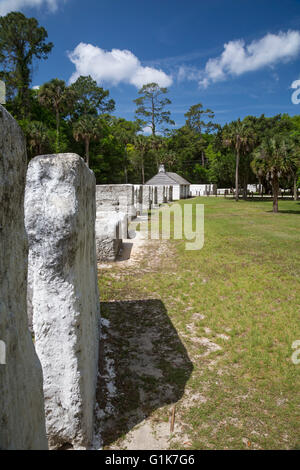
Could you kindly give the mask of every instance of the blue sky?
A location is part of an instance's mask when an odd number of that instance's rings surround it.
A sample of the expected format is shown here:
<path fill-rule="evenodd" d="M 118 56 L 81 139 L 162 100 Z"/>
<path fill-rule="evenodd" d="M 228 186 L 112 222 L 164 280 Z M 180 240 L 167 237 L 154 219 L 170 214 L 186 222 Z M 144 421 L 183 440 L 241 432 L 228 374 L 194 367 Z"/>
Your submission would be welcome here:
<path fill-rule="evenodd" d="M 270 116 L 279 113 L 299 114 L 300 106 L 291 103 L 291 84 L 300 77 L 300 0 L 173 0 L 126 0 L 0 0 L 0 15 L 12 10 L 20 10 L 28 16 L 35 16 L 48 32 L 49 38 L 55 46 L 48 60 L 35 66 L 33 81 L 35 86 L 58 76 L 67 81 L 81 74 L 91 74 L 101 85 L 110 90 L 111 97 L 116 101 L 116 115 L 130 119 L 134 117 L 135 104 L 131 101 L 137 97 L 138 88 L 145 81 L 157 81 L 162 85 L 167 85 L 172 103 L 170 108 L 177 127 L 184 124 L 184 114 L 191 105 L 201 102 L 216 113 L 216 122 L 223 124 L 239 117 L 264 114 Z"/>

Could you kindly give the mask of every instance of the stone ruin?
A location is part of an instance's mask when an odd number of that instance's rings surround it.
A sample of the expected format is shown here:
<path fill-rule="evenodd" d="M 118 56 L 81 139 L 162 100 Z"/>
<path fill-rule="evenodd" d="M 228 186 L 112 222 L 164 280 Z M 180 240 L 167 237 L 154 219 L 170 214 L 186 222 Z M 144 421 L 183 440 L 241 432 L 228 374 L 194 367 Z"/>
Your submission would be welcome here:
<path fill-rule="evenodd" d="M 47 441 L 45 427 L 42 369 L 34 348 L 33 342 L 28 327 L 26 302 L 27 290 L 27 244 L 24 223 L 24 202 L 25 179 L 27 162 L 25 140 L 21 131 L 16 122 L 6 110 L 0 105 L 0 236 L 0 340 L 5 346 L 5 355 L 2 359 L 0 367 L 0 449 L 16 450 L 38 450 L 47 449 Z"/>
<path fill-rule="evenodd" d="M 190 187 L 190 196 L 194 197 L 197 196 L 202 196 L 217 195 L 217 185 L 215 184 L 191 184 Z"/>
<path fill-rule="evenodd" d="M 111 185 L 98 185 L 96 188 L 96 205 L 97 209 L 96 222 L 96 240 L 97 258 L 98 262 L 109 261 L 114 261 L 122 248 L 123 240 L 129 238 L 128 229 L 128 223 L 136 217 L 149 212 L 152 208 L 157 208 L 162 204 L 172 200 L 172 186 L 150 185 L 113 184 Z"/>
<path fill-rule="evenodd" d="M 98 362 L 100 309 L 98 288 L 95 243 L 95 178 L 93 172 L 89 170 L 82 158 L 75 154 L 41 155 L 32 159 L 28 167 L 25 200 L 25 222 L 29 245 L 28 292 L 28 302 L 32 311 L 36 350 L 42 365 L 44 378 L 44 390 L 47 433 L 50 447 L 56 449 L 70 444 L 75 448 L 86 448 L 91 445 L 93 437 L 93 421 Z"/>
<path fill-rule="evenodd" d="M 142 207 L 142 212 L 145 213 L 149 211 L 153 206 L 153 186 L 149 185 L 143 185 Z"/>
<path fill-rule="evenodd" d="M 128 237 L 127 233 L 128 229 L 128 218 L 125 213 L 105 212 L 97 212 L 96 225 L 96 253 L 98 262 L 107 261 L 114 261 L 121 249 L 123 244 L 123 239 Z"/>
<path fill-rule="evenodd" d="M 134 185 L 134 204 L 136 211 L 137 215 L 141 215 L 143 211 L 143 206 L 142 208 L 143 202 L 143 185 Z"/>
<path fill-rule="evenodd" d="M 130 184 L 113 184 L 111 185 L 97 185 L 96 190 L 96 239 L 97 259 L 99 262 L 104 261 L 111 261 L 115 260 L 122 246 L 122 240 L 128 238 L 128 222 L 136 217 L 137 212 L 135 207 L 134 190 L 134 186 Z"/>
<path fill-rule="evenodd" d="M 157 186 L 157 201 L 158 205 L 163 204 L 165 201 L 166 203 L 166 187 L 164 186 Z"/>
<path fill-rule="evenodd" d="M 136 210 L 134 204 L 134 186 L 131 184 L 113 184 L 109 185 L 96 185 L 96 204 L 97 212 L 102 212 L 106 213 L 109 212 L 124 213 L 128 215 L 128 217 L 133 218 L 136 216 Z"/>
<path fill-rule="evenodd" d="M 0 304 L 1 308 L 0 327 L 0 449 L 43 449 L 70 446 L 74 448 L 90 448 L 94 432 L 94 410 L 98 365 L 100 311 L 97 278 L 96 251 L 98 259 L 114 259 L 128 233 L 128 222 L 140 214 L 146 213 L 155 206 L 172 200 L 171 187 L 146 185 L 101 185 L 96 188 L 94 175 L 79 156 L 74 154 L 45 155 L 36 157 L 29 163 L 25 199 L 25 227 L 23 202 L 25 189 L 26 157 L 25 140 L 18 125 L 5 109 L 0 106 L 0 205 L 1 209 L 0 232 Z M 28 328 L 27 311 L 31 317 L 36 351 Z"/>

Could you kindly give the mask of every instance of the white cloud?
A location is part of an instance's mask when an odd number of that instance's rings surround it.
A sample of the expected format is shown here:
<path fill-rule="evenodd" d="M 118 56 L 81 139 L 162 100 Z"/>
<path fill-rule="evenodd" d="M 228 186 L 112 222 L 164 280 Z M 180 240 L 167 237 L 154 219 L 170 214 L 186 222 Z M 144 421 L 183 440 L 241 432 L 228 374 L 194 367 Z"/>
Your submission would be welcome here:
<path fill-rule="evenodd" d="M 199 81 L 202 75 L 202 72 L 194 66 L 181 66 L 178 68 L 177 75 L 177 79 L 179 83 L 185 81 L 185 80 L 192 81 Z"/>
<path fill-rule="evenodd" d="M 300 51 L 300 31 L 291 31 L 285 32 L 280 32 L 277 34 L 268 34 L 261 39 L 253 41 L 247 46 L 243 40 L 230 41 L 224 45 L 224 50 L 220 56 L 216 58 L 210 58 L 207 62 L 204 70 L 200 71 L 201 78 L 199 84 L 205 88 L 211 83 L 224 80 L 230 76 L 238 76 L 248 72 L 255 71 L 268 66 L 273 66 L 277 63 L 281 62 L 285 63 L 293 59 L 299 55 Z"/>
<path fill-rule="evenodd" d="M 0 0 L 0 16 L 3 16 L 10 12 L 15 11 L 23 10 L 25 8 L 29 8 L 40 7 L 46 5 L 49 11 L 54 12 L 56 11 L 61 0 Z"/>
<path fill-rule="evenodd" d="M 76 70 L 72 75 L 69 81 L 72 83 L 80 76 L 85 76 L 90 75 L 99 83 L 107 82 L 111 85 L 117 85 L 121 82 L 131 84 L 139 88 L 148 83 L 154 82 L 163 87 L 167 87 L 171 85 L 173 81 L 171 77 L 161 70 L 155 68 L 142 66 L 138 58 L 129 50 L 112 49 L 111 51 L 106 51 L 90 44 L 80 43 L 72 52 L 68 53 L 68 57 L 75 66 Z"/>
<path fill-rule="evenodd" d="M 152 128 L 149 126 L 147 126 L 142 129 L 142 133 L 145 135 L 151 135 L 152 133 Z"/>

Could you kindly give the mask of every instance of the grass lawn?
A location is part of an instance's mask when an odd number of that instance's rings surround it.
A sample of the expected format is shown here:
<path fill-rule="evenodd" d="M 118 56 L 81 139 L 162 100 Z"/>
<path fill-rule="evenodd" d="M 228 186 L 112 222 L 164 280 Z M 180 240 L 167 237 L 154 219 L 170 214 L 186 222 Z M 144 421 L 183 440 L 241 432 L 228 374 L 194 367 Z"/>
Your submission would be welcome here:
<path fill-rule="evenodd" d="M 102 315 L 110 321 L 115 334 L 109 334 L 110 352 L 115 361 L 118 394 L 114 402 L 116 421 L 108 420 L 104 438 L 106 446 L 116 445 L 122 447 L 122 441 L 128 430 L 146 418 L 154 424 L 168 421 L 172 404 L 176 402 L 176 422 L 181 429 L 168 440 L 169 448 L 210 449 L 300 449 L 300 365 L 291 363 L 292 343 L 300 337 L 300 202 L 279 201 L 279 214 L 272 214 L 272 202 L 242 201 L 211 197 L 190 199 L 189 204 L 205 204 L 205 244 L 201 251 L 185 251 L 185 241 L 171 240 L 145 248 L 145 255 L 138 266 L 120 269 L 118 263 L 100 272 L 100 288 L 102 305 Z"/>

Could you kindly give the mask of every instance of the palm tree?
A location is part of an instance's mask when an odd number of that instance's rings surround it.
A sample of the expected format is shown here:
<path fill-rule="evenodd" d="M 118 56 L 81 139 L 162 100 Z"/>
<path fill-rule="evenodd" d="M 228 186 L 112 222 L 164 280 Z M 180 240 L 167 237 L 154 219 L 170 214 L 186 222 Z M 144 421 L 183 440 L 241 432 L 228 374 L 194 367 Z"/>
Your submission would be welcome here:
<path fill-rule="evenodd" d="M 149 149 L 149 142 L 147 137 L 143 135 L 137 135 L 134 140 L 134 151 L 132 155 L 133 164 L 139 167 L 140 167 L 141 171 L 142 178 L 142 184 L 146 183 L 145 182 L 144 162 L 145 156 L 147 152 Z"/>
<path fill-rule="evenodd" d="M 223 143 L 225 146 L 230 147 L 234 150 L 236 158 L 235 179 L 235 198 L 237 202 L 239 199 L 239 169 L 240 157 L 242 153 L 250 152 L 253 144 L 254 140 L 253 134 L 251 128 L 245 123 L 238 119 L 238 120 L 224 126 L 223 135 Z"/>
<path fill-rule="evenodd" d="M 158 170 L 161 162 L 159 156 L 160 153 L 164 145 L 164 141 L 162 137 L 157 135 L 152 135 L 148 137 L 149 149 L 153 155 L 156 163 L 157 169 Z"/>
<path fill-rule="evenodd" d="M 79 119 L 73 126 L 73 134 L 76 141 L 84 141 L 85 145 L 85 161 L 89 167 L 89 152 L 90 144 L 91 140 L 97 140 L 100 136 L 101 129 L 100 127 L 100 123 L 99 119 L 92 116 L 87 115 Z"/>
<path fill-rule="evenodd" d="M 262 175 L 271 182 L 273 195 L 273 212 L 278 213 L 279 178 L 283 176 L 288 176 L 292 174 L 294 166 L 293 151 L 293 144 L 290 139 L 279 136 L 264 139 L 261 144 L 254 153 L 254 159 L 252 163 L 252 168 L 255 173 L 261 177 Z"/>
<path fill-rule="evenodd" d="M 36 155 L 40 155 L 43 153 L 43 149 L 46 147 L 49 142 L 49 138 L 48 131 L 47 127 L 41 122 L 37 121 L 33 121 L 28 124 L 25 130 L 28 145 L 31 153 Z"/>
<path fill-rule="evenodd" d="M 293 134 L 290 136 L 293 148 L 292 165 L 292 170 L 291 174 L 293 179 L 293 192 L 294 200 L 297 201 L 298 199 L 298 186 L 297 188 L 298 177 L 300 176 L 299 172 L 300 168 L 300 139 L 298 134 Z"/>
<path fill-rule="evenodd" d="M 54 79 L 49 82 L 45 83 L 40 89 L 38 93 L 39 100 L 42 105 L 49 107 L 55 112 L 56 120 L 56 151 L 59 152 L 59 140 L 60 118 L 61 113 L 65 113 L 68 114 L 72 109 L 75 102 L 77 96 L 75 92 L 72 88 L 66 86 L 66 83 L 62 80 Z"/>

